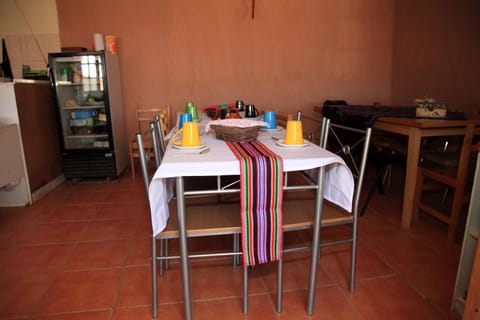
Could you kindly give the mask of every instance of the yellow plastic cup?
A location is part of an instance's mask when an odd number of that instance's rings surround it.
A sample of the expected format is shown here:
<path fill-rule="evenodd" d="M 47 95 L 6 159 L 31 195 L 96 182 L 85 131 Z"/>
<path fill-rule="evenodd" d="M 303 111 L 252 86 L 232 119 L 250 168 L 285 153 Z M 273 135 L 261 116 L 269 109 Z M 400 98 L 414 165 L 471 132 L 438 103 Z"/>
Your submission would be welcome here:
<path fill-rule="evenodd" d="M 186 147 L 195 147 L 201 145 L 199 131 L 197 122 L 184 122 L 182 128 L 175 133 L 172 138 L 172 143 L 177 146 Z M 181 141 L 177 141 L 177 136 L 182 133 Z"/>
<path fill-rule="evenodd" d="M 304 143 L 302 126 L 302 122 L 297 120 L 288 120 L 287 123 L 284 142 L 287 145 L 300 145 Z"/>

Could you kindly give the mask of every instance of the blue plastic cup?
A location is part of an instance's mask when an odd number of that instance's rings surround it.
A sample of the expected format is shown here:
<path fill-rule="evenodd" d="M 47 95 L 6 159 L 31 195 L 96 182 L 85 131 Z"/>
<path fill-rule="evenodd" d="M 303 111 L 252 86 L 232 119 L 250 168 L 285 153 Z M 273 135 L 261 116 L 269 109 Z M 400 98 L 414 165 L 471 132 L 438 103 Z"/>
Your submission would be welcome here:
<path fill-rule="evenodd" d="M 188 122 L 192 122 L 192 114 L 190 113 L 181 113 L 180 115 L 178 128 L 181 129 L 183 127 L 183 123 Z"/>
<path fill-rule="evenodd" d="M 266 111 L 264 114 L 264 121 L 268 123 L 268 125 L 262 128 L 269 129 L 275 129 L 277 128 L 276 117 L 276 113 L 273 111 Z"/>

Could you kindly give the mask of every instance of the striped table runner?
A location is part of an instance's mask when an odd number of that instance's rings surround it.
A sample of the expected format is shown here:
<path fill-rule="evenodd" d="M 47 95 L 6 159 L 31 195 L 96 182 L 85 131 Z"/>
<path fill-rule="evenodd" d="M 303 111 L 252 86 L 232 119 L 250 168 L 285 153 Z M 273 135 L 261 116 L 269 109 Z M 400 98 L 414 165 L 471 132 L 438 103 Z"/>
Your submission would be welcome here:
<path fill-rule="evenodd" d="M 247 142 L 226 142 L 239 161 L 240 165 L 241 203 L 242 239 L 243 259 L 244 266 L 251 266 L 281 259 L 282 249 L 282 220 L 283 182 L 283 163 L 282 158 L 274 153 L 258 140 Z"/>

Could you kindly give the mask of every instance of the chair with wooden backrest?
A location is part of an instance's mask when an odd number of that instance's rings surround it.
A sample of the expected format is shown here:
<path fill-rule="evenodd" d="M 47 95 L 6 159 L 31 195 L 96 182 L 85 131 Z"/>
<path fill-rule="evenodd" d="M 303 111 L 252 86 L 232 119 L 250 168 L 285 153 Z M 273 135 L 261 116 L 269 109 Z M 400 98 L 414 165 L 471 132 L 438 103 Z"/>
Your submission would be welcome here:
<path fill-rule="evenodd" d="M 161 129 L 160 133 L 164 138 L 169 133 L 170 129 L 170 110 L 169 105 L 161 108 L 137 108 L 136 112 L 137 128 L 137 133 L 145 132 L 148 128 L 150 122 L 154 121 L 155 116 L 159 116 Z M 135 159 L 139 159 L 139 155 L 137 143 L 135 139 L 130 141 L 129 149 L 130 147 L 130 162 L 132 178 L 135 178 Z M 154 157 L 153 151 L 153 147 L 150 142 L 146 141 L 144 145 L 146 149 L 150 156 Z M 165 142 L 159 146 L 161 151 L 164 151 L 165 147 Z"/>
<path fill-rule="evenodd" d="M 230 202 L 218 202 L 218 196 L 191 197 L 186 199 L 188 215 L 187 224 L 187 238 L 226 235 L 232 235 L 237 238 L 241 231 L 239 214 L 240 210 L 238 201 Z M 169 205 L 170 216 L 166 227 L 161 233 L 156 236 L 152 235 L 151 242 L 151 253 L 152 257 L 151 261 L 152 299 L 152 317 L 158 317 L 158 291 L 157 274 L 159 268 L 161 276 L 162 274 L 162 261 L 181 258 L 178 256 L 170 256 L 164 249 L 165 246 L 160 243 L 160 250 L 157 250 L 157 242 L 179 237 L 177 214 L 176 213 L 176 201 L 172 200 Z M 161 153 L 159 144 L 160 142 L 158 130 L 159 126 L 151 123 L 148 130 L 142 133 L 136 133 L 136 141 L 138 146 L 139 156 L 147 200 L 150 209 L 149 193 L 148 193 L 151 177 L 152 168 L 156 169 L 160 164 L 158 160 L 153 163 L 153 158 L 148 156 L 145 145 L 149 142 L 152 146 L 155 154 Z M 233 250 L 226 252 L 210 252 L 206 253 L 190 254 L 188 258 L 198 258 L 232 256 L 236 257 L 242 254 L 238 245 L 238 241 L 234 241 Z M 243 299 L 243 309 L 246 314 L 248 299 L 246 286 L 246 281 L 244 278 Z M 247 275 L 244 271 L 243 276 Z"/>
<path fill-rule="evenodd" d="M 415 191 L 413 221 L 418 219 L 419 210 L 428 214 L 442 221 L 448 225 L 448 238 L 451 242 L 455 240 L 459 218 L 464 200 L 464 192 L 468 175 L 469 165 L 468 160 L 471 156 L 473 136 L 477 130 L 474 123 L 470 123 L 467 127 L 463 137 L 456 147 L 451 145 L 455 138 L 449 137 L 450 147 L 443 142 L 438 152 L 421 152 L 422 162 L 418 169 L 417 183 Z M 446 193 L 449 189 L 453 189 L 453 194 L 451 205 L 444 208 Z M 435 196 L 430 192 L 436 190 L 441 190 L 441 199 L 428 200 Z M 450 152 L 448 148 L 454 149 Z M 438 202 L 442 205 L 437 206 Z"/>
<path fill-rule="evenodd" d="M 349 236 L 345 238 L 337 239 L 333 241 L 322 241 L 320 247 L 351 243 L 350 285 L 349 290 L 354 293 L 355 285 L 357 234 L 360 197 L 367 160 L 370 142 L 371 128 L 360 129 L 332 123 L 329 119 L 323 117 L 321 128 L 320 146 L 325 148 L 343 158 L 346 164 L 352 172 L 355 182 L 354 195 L 351 213 L 324 200 L 321 222 L 321 228 L 342 225 L 346 225 Z M 301 194 L 295 191 L 291 192 L 284 193 L 283 212 L 283 232 L 293 232 L 312 228 L 315 209 L 314 197 L 312 193 L 305 193 Z M 278 278 L 277 307 L 279 313 L 282 308 L 282 283 L 283 263 L 281 259 L 278 264 Z M 311 250 L 310 246 L 284 248 L 283 253 L 293 252 L 306 249 Z M 307 179 L 317 178 L 316 174 L 308 173 Z"/>

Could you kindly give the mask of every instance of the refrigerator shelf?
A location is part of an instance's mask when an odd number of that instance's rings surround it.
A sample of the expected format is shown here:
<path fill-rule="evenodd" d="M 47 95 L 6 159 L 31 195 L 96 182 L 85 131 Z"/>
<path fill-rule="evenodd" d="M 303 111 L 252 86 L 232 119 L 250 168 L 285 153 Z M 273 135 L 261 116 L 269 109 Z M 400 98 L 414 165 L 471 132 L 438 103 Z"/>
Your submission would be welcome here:
<path fill-rule="evenodd" d="M 56 85 L 59 86 L 80 86 L 84 84 L 80 82 L 63 81 L 56 81 Z"/>
<path fill-rule="evenodd" d="M 81 104 L 83 105 L 79 105 L 72 107 L 63 107 L 64 110 L 70 110 L 87 109 L 104 109 L 105 107 L 105 105 L 104 104 L 100 105 L 85 105 Z"/>
<path fill-rule="evenodd" d="M 65 135 L 65 138 L 68 139 L 77 139 L 94 138 L 107 138 L 109 137 L 108 134 L 73 134 L 71 135 Z"/>

